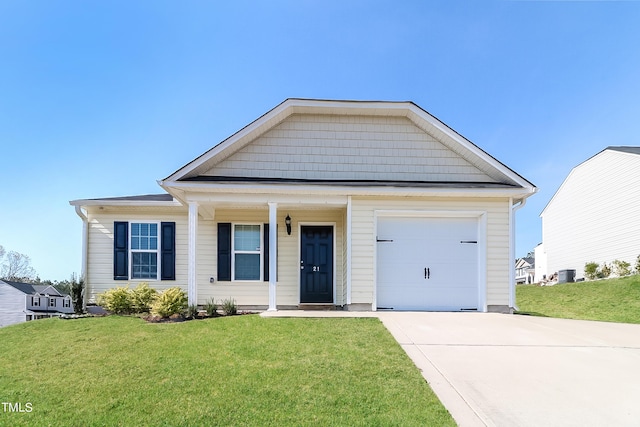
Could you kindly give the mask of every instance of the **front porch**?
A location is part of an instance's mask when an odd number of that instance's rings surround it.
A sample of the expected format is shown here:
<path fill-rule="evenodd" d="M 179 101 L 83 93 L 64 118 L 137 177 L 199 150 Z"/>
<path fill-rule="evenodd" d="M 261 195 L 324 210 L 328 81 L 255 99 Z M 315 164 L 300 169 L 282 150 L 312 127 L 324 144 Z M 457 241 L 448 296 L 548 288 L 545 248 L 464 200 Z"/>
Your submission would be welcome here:
<path fill-rule="evenodd" d="M 202 305 L 211 300 L 234 299 L 240 308 L 265 309 L 269 311 L 284 309 L 341 308 L 350 303 L 350 197 L 344 196 L 313 197 L 304 195 L 222 194 L 190 194 L 185 198 L 188 202 L 187 268 L 188 276 L 187 285 L 189 304 Z"/>

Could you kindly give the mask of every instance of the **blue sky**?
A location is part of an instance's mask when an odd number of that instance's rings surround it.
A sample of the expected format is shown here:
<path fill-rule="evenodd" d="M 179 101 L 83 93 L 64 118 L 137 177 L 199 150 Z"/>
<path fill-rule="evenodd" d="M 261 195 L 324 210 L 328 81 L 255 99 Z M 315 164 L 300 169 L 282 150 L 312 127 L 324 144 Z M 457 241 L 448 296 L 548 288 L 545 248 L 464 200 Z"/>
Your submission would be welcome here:
<path fill-rule="evenodd" d="M 413 101 L 537 185 L 540 189 L 517 214 L 517 256 L 523 256 L 541 241 L 540 212 L 573 167 L 610 145 L 640 145 L 640 2 L 594 1 L 277 1 L 112 1 L 105 2 L 4 0 L 0 4 L 0 246 L 29 255 L 41 279 L 62 280 L 81 269 L 81 221 L 67 201 L 75 199 L 157 193 L 163 192 L 157 182 L 289 97 L 337 99 Z"/>

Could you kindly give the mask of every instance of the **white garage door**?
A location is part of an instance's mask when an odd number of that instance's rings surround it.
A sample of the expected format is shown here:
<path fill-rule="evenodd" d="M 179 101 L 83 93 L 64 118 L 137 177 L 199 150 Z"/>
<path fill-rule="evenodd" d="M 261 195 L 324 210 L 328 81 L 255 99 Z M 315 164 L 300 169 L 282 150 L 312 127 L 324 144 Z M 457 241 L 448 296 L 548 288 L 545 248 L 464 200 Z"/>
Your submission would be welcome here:
<path fill-rule="evenodd" d="M 378 221 L 377 238 L 377 307 L 381 309 L 446 311 L 473 310 L 478 309 L 479 284 L 478 279 L 478 222 L 476 218 L 448 218 L 380 217 Z"/>

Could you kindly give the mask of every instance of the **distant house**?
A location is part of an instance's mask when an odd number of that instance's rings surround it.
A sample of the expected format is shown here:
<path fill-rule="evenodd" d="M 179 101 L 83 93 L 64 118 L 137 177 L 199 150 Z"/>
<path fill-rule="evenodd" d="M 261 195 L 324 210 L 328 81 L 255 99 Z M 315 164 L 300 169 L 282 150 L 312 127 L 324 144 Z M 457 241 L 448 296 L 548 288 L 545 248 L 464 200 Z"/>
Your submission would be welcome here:
<path fill-rule="evenodd" d="M 372 102 L 289 99 L 159 182 L 165 194 L 70 201 L 83 221 L 83 269 L 89 301 L 114 286 L 147 282 L 158 291 L 178 285 L 188 293 L 189 304 L 202 304 L 211 299 L 233 298 L 240 307 L 271 310 L 326 305 L 351 310 L 445 310 L 510 311 L 515 305 L 513 257 L 515 212 L 538 189 L 531 183 L 412 102 Z"/>
<path fill-rule="evenodd" d="M 537 271 L 537 275 L 545 275 L 549 278 L 553 273 L 565 270 L 576 270 L 576 279 L 584 278 L 584 267 L 587 262 L 610 263 L 616 259 L 629 262 L 632 266 L 640 252 L 640 147 L 608 147 L 574 168 L 541 213 L 543 242 L 536 250 L 536 260 L 543 258 L 546 271 Z"/>
<path fill-rule="evenodd" d="M 535 259 L 531 257 L 525 257 L 517 259 L 515 267 L 516 271 L 515 276 L 516 284 L 529 284 L 534 283 L 535 273 Z"/>
<path fill-rule="evenodd" d="M 0 280 L 0 327 L 37 319 L 59 316 L 62 314 L 74 312 L 72 301 L 70 296 L 59 292 L 53 286 L 41 285 L 36 285 L 10 281 Z"/>

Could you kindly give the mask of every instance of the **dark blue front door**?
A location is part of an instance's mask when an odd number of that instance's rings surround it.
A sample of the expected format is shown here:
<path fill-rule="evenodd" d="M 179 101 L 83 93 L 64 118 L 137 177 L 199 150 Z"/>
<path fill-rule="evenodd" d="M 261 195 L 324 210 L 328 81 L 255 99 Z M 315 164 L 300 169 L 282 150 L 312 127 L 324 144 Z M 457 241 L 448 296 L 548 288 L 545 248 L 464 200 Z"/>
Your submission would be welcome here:
<path fill-rule="evenodd" d="M 300 288 L 300 303 L 333 303 L 333 226 L 302 226 L 301 231 Z"/>

